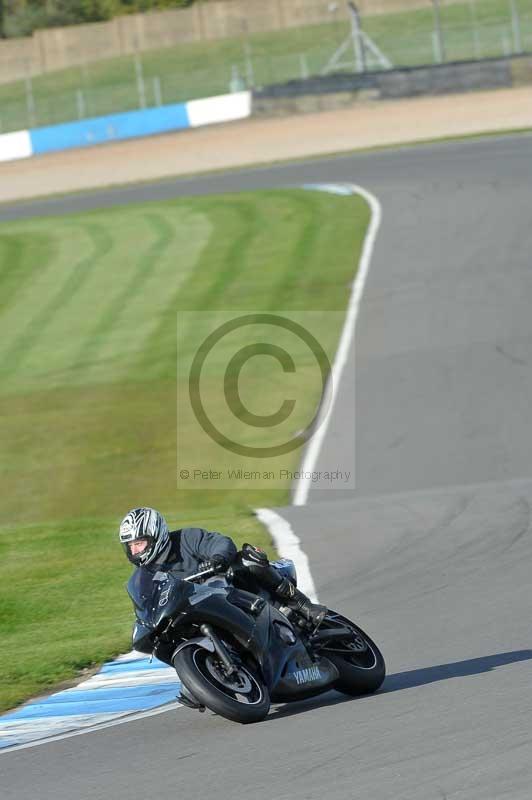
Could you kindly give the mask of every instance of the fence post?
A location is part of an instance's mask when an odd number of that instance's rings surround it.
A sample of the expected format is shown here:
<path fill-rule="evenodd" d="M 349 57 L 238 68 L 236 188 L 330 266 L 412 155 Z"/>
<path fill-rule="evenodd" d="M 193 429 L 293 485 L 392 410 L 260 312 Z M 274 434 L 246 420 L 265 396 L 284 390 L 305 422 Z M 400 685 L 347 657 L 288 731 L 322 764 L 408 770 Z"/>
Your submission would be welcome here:
<path fill-rule="evenodd" d="M 476 10 L 476 0 L 469 0 L 471 21 L 472 25 L 472 33 L 474 54 L 476 59 L 480 59 L 481 55 L 481 49 L 479 33 L 478 28 L 478 22 Z"/>
<path fill-rule="evenodd" d="M 433 59 L 434 63 L 442 63 L 442 53 L 440 48 L 441 44 L 437 33 L 434 29 L 431 33 L 432 46 L 433 52 Z"/>
<path fill-rule="evenodd" d="M 244 48 L 246 68 L 246 72 L 247 88 L 254 88 L 255 84 L 253 63 L 250 43 L 247 40 L 244 44 Z"/>
<path fill-rule="evenodd" d="M 141 59 L 138 53 L 135 53 L 134 59 L 137 85 L 139 108 L 143 109 L 146 108 L 146 95 L 145 86 L 142 63 Z"/>
<path fill-rule="evenodd" d="M 244 80 L 241 78 L 237 64 L 233 64 L 231 70 L 231 76 L 229 86 L 230 93 L 234 93 L 242 91 L 246 88 Z"/>
<path fill-rule="evenodd" d="M 305 53 L 300 53 L 300 64 L 301 80 L 305 80 L 309 78 L 309 71 L 307 57 Z"/>
<path fill-rule="evenodd" d="M 502 51 L 504 56 L 510 56 L 512 51 L 511 39 L 510 39 L 509 35 L 503 32 L 501 35 L 502 45 Z"/>
<path fill-rule="evenodd" d="M 31 75 L 27 74 L 25 81 L 26 89 L 26 101 L 28 118 L 29 128 L 35 127 L 36 123 L 36 110 Z"/>
<path fill-rule="evenodd" d="M 514 53 L 523 53 L 521 30 L 520 18 L 516 2 L 516 0 L 509 0 L 512 25 L 512 29 L 514 48 Z"/>
<path fill-rule="evenodd" d="M 86 117 L 86 110 L 84 97 L 83 90 L 79 87 L 76 91 L 76 99 L 77 111 L 78 119 L 80 120 Z"/>
<path fill-rule="evenodd" d="M 163 102 L 162 97 L 162 92 L 161 81 L 159 76 L 155 76 L 153 79 L 153 88 L 155 104 L 158 106 L 162 106 Z"/>
<path fill-rule="evenodd" d="M 433 7 L 434 27 L 434 34 L 437 41 L 437 45 L 439 56 L 439 63 L 445 61 L 445 49 L 444 38 L 441 21 L 440 6 L 440 0 L 432 0 Z"/>

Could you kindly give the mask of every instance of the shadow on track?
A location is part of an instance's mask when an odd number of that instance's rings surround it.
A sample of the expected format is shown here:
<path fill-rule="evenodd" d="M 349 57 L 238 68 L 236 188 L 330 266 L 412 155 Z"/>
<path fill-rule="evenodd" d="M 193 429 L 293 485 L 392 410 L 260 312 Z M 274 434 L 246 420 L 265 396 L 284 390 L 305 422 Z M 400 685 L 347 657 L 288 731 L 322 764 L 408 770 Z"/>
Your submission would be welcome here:
<path fill-rule="evenodd" d="M 465 677 L 489 672 L 499 667 L 527 660 L 532 660 L 532 650 L 521 650 L 497 654 L 392 674 L 387 676 L 379 695 L 421 686 L 458 677 Z M 320 696 L 280 706 L 274 709 L 268 716 L 265 721 L 272 721 L 285 717 L 303 713 L 325 707 L 362 699 L 367 696 L 361 696 L 353 697 L 341 694 L 334 690 Z"/>
<path fill-rule="evenodd" d="M 315 697 L 289 703 L 274 708 L 266 718 L 264 722 L 272 721 L 294 715 L 316 710 L 323 707 L 332 706 L 342 703 L 354 701 L 362 698 L 348 696 L 335 691 L 329 691 L 320 696 Z"/>
<path fill-rule="evenodd" d="M 420 686 L 457 677 L 465 677 L 485 673 L 506 665 L 532 659 L 532 650 L 521 650 L 497 654 L 408 671 L 389 675 L 385 680 L 381 693 L 387 693 Z"/>

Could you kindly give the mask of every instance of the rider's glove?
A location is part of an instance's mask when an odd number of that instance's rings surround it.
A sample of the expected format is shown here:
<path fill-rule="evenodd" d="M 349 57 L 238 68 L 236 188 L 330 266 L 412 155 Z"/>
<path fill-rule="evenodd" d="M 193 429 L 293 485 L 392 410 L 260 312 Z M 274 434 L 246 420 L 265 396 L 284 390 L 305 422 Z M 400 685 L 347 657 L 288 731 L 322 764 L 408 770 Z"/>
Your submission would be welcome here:
<path fill-rule="evenodd" d="M 216 572 L 222 572 L 226 571 L 229 565 L 228 561 L 223 555 L 215 554 L 208 560 L 201 562 L 199 566 L 200 571 L 212 570 Z"/>

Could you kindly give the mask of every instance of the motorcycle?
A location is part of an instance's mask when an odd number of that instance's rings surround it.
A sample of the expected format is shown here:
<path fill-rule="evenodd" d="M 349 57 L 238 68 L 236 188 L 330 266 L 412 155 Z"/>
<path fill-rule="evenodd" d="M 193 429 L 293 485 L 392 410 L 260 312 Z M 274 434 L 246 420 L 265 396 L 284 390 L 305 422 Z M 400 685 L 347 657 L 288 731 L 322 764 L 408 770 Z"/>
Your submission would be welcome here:
<path fill-rule="evenodd" d="M 330 609 L 317 627 L 263 590 L 247 591 L 231 567 L 223 575 L 208 569 L 183 579 L 167 571 L 152 572 L 140 567 L 128 582 L 128 591 L 137 612 L 132 642 L 135 649 L 152 655 L 174 667 L 185 690 L 178 699 L 186 705 L 204 711 L 205 707 L 230 720 L 241 723 L 252 723 L 264 719 L 269 711 L 271 702 L 282 703 L 300 700 L 334 689 L 349 695 L 361 695 L 376 692 L 385 678 L 385 663 L 379 648 L 361 628 L 345 617 Z M 280 573 L 298 585 L 293 561 L 282 559 L 271 563 Z"/>

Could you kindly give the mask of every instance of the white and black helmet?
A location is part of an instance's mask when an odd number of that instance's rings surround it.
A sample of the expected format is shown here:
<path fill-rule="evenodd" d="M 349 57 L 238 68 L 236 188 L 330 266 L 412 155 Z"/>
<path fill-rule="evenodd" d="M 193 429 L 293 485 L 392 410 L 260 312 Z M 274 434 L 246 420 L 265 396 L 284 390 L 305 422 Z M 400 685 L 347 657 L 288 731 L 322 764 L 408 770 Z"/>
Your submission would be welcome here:
<path fill-rule="evenodd" d="M 158 558 L 170 542 L 169 531 L 165 518 L 157 511 L 149 507 L 134 508 L 125 516 L 120 525 L 119 534 L 122 545 L 130 562 L 137 566 L 145 566 Z M 141 551 L 133 553 L 130 546 L 135 542 L 141 543 L 145 541 L 145 547 Z"/>

